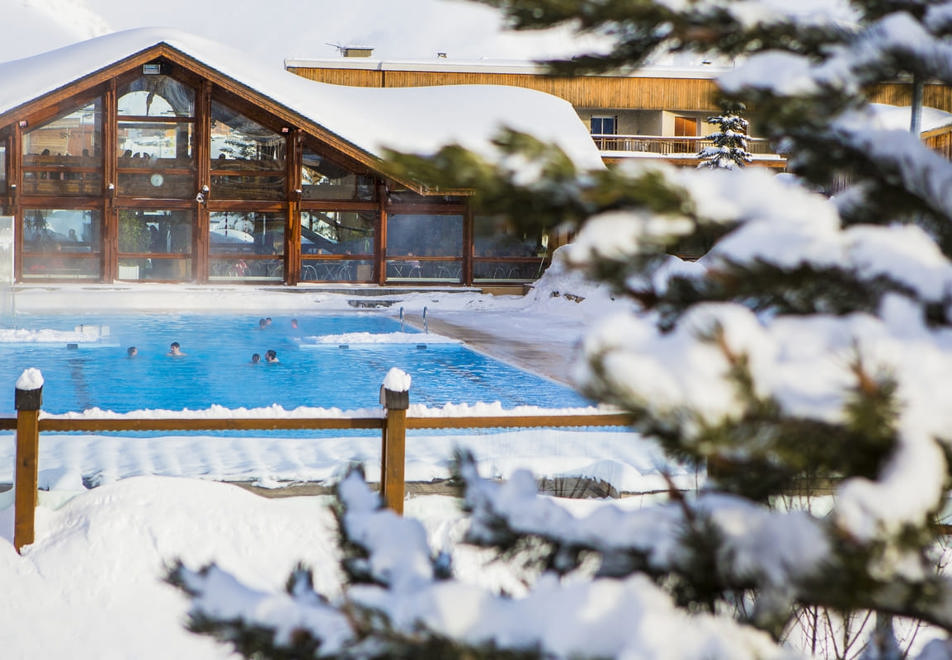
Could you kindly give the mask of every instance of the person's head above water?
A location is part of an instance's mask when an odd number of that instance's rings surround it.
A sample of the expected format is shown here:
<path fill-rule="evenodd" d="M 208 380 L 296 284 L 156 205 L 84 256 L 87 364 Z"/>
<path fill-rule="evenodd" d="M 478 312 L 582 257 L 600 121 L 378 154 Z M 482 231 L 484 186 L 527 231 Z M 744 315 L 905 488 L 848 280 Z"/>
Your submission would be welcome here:
<path fill-rule="evenodd" d="M 265 357 L 266 361 L 270 363 L 274 363 L 278 362 L 278 357 L 277 359 L 276 351 L 270 349 L 266 351 Z"/>
<path fill-rule="evenodd" d="M 169 355 L 178 356 L 185 355 L 180 349 L 180 344 L 177 342 L 172 342 L 170 346 Z"/>
<path fill-rule="evenodd" d="M 129 357 L 133 357 L 137 355 L 137 348 L 134 346 L 129 346 L 127 350 L 127 356 Z"/>
<path fill-rule="evenodd" d="M 251 357 L 251 362 L 252 364 L 256 364 L 260 362 L 260 356 L 258 353 L 254 353 Z"/>

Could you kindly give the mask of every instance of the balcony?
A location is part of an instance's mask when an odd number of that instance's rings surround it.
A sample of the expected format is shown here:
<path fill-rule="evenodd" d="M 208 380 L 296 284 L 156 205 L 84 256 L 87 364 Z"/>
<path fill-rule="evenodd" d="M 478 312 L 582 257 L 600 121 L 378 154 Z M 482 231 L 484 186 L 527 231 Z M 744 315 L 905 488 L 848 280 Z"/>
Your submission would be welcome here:
<path fill-rule="evenodd" d="M 607 134 L 593 134 L 592 138 L 606 163 L 615 163 L 630 159 L 643 158 L 658 158 L 682 165 L 696 165 L 699 161 L 697 154 L 704 148 L 715 145 L 709 137 L 684 137 Z M 772 151 L 768 141 L 762 138 L 748 138 L 747 150 L 753 158 L 752 164 L 784 169 L 786 163 L 785 157 Z"/>

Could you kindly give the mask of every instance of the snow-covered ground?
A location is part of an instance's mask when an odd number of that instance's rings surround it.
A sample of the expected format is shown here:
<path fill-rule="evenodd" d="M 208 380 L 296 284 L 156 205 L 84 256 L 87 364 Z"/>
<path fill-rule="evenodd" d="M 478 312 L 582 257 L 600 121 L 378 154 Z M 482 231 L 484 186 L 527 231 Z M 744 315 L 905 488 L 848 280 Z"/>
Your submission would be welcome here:
<path fill-rule="evenodd" d="M 12 658 L 229 658 L 228 648 L 185 631 L 186 598 L 161 580 L 166 563 L 179 557 L 193 568 L 213 560 L 253 587 L 280 588 L 296 563 L 302 560 L 314 568 L 317 588 L 332 595 L 338 582 L 333 518 L 326 507 L 327 495 L 266 499 L 217 480 L 250 481 L 269 487 L 290 481 L 328 480 L 351 460 L 363 461 L 372 480 L 379 471 L 379 437 L 343 438 L 317 443 L 299 438 L 276 439 L 171 437 L 125 440 L 104 436 L 49 436 L 41 438 L 40 469 L 41 488 L 35 543 L 18 555 L 13 548 L 13 490 L 0 494 L 0 579 L 4 593 L 0 610 L 0 656 Z M 626 491 L 663 491 L 662 454 L 655 446 L 627 433 L 516 431 L 505 433 L 450 437 L 426 436 L 408 440 L 407 479 L 425 481 L 447 476 L 447 463 L 455 445 L 474 449 L 484 475 L 506 477 L 519 467 L 528 467 L 540 477 L 593 476 Z M 525 297 L 430 291 L 385 296 L 400 302 L 379 312 L 395 316 L 399 307 L 418 312 L 426 305 L 431 318 L 478 329 L 501 344 L 527 338 L 572 353 L 587 326 L 620 306 L 604 291 L 555 268 Z M 316 288 L 295 289 L 203 288 L 188 285 L 18 287 L 15 306 L 20 312 L 118 310 L 297 310 L 301 313 L 353 311 L 347 296 Z M 435 548 L 454 548 L 457 569 L 463 577 L 489 585 L 506 586 L 506 574 L 485 565 L 482 553 L 453 545 L 462 533 L 461 517 L 454 498 L 431 495 L 409 498 L 405 514 L 421 519 Z M 0 482 L 11 481 L 14 461 L 12 437 L 0 438 Z M 671 468 L 678 485 L 693 488 L 697 476 L 689 470 Z M 564 501 L 579 511 L 599 505 L 592 501 Z M 620 499 L 619 506 L 639 506 L 644 497 Z"/>

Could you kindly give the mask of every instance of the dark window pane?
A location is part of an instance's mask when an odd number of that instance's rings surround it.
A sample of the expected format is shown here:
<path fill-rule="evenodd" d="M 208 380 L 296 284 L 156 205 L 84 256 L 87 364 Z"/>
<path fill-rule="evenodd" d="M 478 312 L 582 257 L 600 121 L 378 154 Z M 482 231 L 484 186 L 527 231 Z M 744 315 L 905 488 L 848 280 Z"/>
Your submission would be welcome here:
<path fill-rule="evenodd" d="M 375 189 L 373 177 L 355 174 L 315 153 L 305 148 L 303 155 L 302 178 L 302 195 L 304 199 L 343 200 L 373 200 L 375 196 Z"/>
<path fill-rule="evenodd" d="M 389 217 L 388 222 L 386 251 L 388 256 L 462 256 L 463 215 L 422 215 L 398 214 Z"/>
<path fill-rule="evenodd" d="M 285 157 L 286 143 L 285 136 L 269 129 L 217 102 L 212 102 L 211 146 L 212 170 L 250 169 L 255 170 L 283 170 L 285 166 Z"/>
<path fill-rule="evenodd" d="M 6 192 L 7 188 L 7 175 L 6 152 L 6 147 L 0 143 L 0 192 Z"/>
<path fill-rule="evenodd" d="M 118 115 L 123 116 L 178 117 L 193 117 L 195 93 L 190 87 L 166 75 L 144 75 L 118 88 Z"/>
<path fill-rule="evenodd" d="M 344 255 L 349 254 L 374 254 L 374 239 L 379 215 L 373 211 L 348 212 L 344 211 L 301 211 L 301 251 L 303 255 L 326 254 Z"/>
<path fill-rule="evenodd" d="M 286 223 L 286 215 L 282 213 L 236 212 L 211 212 L 210 216 L 209 233 L 209 252 L 213 254 L 256 255 L 284 255 L 284 231 Z"/>

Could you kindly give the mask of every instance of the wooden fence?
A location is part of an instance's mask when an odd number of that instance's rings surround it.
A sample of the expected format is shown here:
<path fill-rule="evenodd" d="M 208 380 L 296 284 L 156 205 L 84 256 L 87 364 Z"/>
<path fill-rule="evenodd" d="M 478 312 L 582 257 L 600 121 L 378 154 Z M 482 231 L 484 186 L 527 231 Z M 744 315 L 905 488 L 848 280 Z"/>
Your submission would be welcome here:
<path fill-rule="evenodd" d="M 310 430 L 377 429 L 381 431 L 381 472 L 380 491 L 386 505 L 402 515 L 405 492 L 405 461 L 406 431 L 416 429 L 519 428 L 630 426 L 634 419 L 627 413 L 551 414 L 505 416 L 408 417 L 409 391 L 394 391 L 381 387 L 380 399 L 384 416 L 323 418 L 172 418 L 72 419 L 40 417 L 42 389 L 15 389 L 16 418 L 0 418 L 0 430 L 16 430 L 16 446 L 14 545 L 18 553 L 25 546 L 33 543 L 35 536 L 34 516 L 37 503 L 39 432 L 207 431 L 224 430 L 256 431 L 261 430 Z"/>

